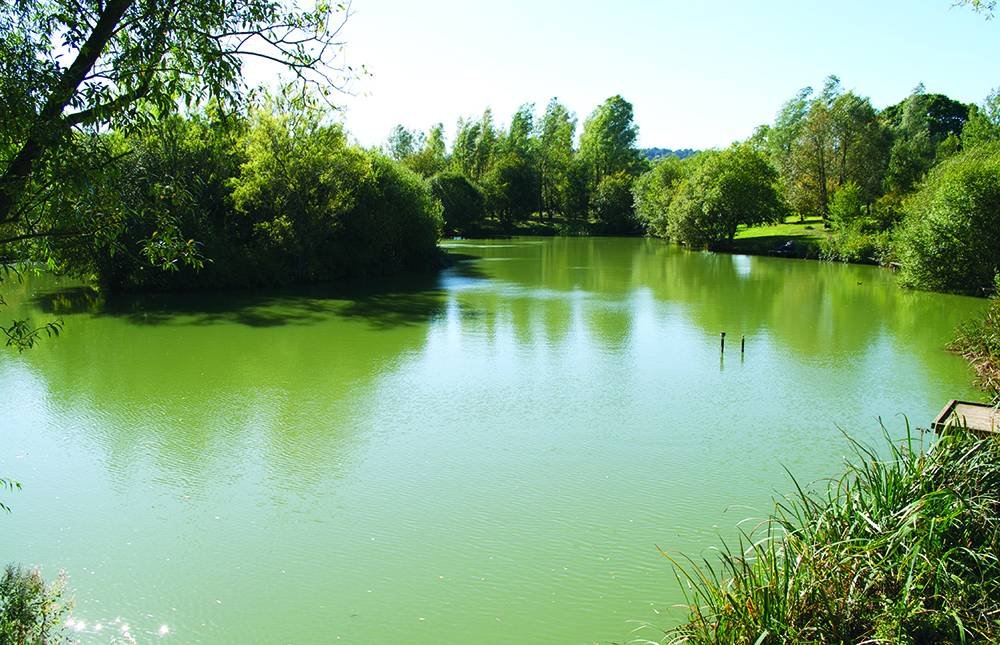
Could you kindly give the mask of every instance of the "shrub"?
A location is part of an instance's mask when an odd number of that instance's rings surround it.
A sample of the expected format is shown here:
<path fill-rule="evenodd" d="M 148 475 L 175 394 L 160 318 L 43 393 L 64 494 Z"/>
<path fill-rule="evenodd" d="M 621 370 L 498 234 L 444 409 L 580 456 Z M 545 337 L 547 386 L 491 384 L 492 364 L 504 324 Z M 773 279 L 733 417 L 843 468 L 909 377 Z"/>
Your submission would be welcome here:
<path fill-rule="evenodd" d="M 869 232 L 856 225 L 848 228 L 842 228 L 820 240 L 820 256 L 823 260 L 884 265 L 889 263 L 892 257 L 891 246 L 891 233 L 887 231 Z"/>
<path fill-rule="evenodd" d="M 0 642 L 21 645 L 57 642 L 62 638 L 62 620 L 72 608 L 72 602 L 61 599 L 67 582 L 64 573 L 51 583 L 47 584 L 37 569 L 27 569 L 9 564 L 0 579 Z"/>
<path fill-rule="evenodd" d="M 906 214 L 897 242 L 897 255 L 902 266 L 901 277 L 904 283 L 917 288 L 982 295 L 992 289 L 994 276 L 1000 271 L 1000 145 L 985 145 L 958 155 L 939 165 L 905 205 Z"/>

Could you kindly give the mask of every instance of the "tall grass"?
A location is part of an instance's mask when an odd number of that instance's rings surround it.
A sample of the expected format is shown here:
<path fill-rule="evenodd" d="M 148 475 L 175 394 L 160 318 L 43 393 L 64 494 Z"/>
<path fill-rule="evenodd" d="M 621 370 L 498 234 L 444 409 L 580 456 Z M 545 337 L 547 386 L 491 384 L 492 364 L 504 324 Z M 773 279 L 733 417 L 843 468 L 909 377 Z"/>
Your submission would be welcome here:
<path fill-rule="evenodd" d="M 969 361 L 976 373 L 979 387 L 996 397 L 1000 397 L 1000 274 L 996 281 L 997 295 L 994 295 L 984 316 L 965 324 L 959 328 L 956 339 L 951 345 L 951 349 L 961 354 Z"/>
<path fill-rule="evenodd" d="M 795 483 L 796 493 L 777 502 L 771 518 L 743 534 L 736 545 L 723 545 L 720 558 L 696 562 L 664 553 L 674 563 L 690 609 L 687 623 L 665 634 L 665 643 L 953 643 L 998 642 L 1000 632 L 1000 439 L 979 439 L 959 429 L 948 429 L 931 448 L 908 432 L 906 441 L 894 443 L 883 428 L 888 454 L 849 438 L 853 451 L 845 473 L 821 492 L 809 491 Z"/>

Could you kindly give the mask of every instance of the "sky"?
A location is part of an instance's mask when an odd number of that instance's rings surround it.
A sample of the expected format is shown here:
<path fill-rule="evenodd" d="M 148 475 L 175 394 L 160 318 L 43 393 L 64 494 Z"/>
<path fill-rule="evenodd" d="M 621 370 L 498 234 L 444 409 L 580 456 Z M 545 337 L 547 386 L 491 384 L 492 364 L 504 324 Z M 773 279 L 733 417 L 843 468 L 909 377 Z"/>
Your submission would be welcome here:
<path fill-rule="evenodd" d="M 804 86 L 821 87 L 827 75 L 837 74 L 845 88 L 869 97 L 878 109 L 900 101 L 921 81 L 929 92 L 941 92 L 964 102 L 981 102 L 992 88 L 1000 87 L 1000 15 L 991 20 L 946 0 L 844 0 L 820 2 L 797 0 L 718 1 L 684 0 L 618 0 L 611 2 L 532 0 L 477 1 L 473 0 L 354 0 L 343 33 L 346 63 L 367 68 L 371 75 L 354 82 L 352 94 L 339 97 L 347 129 L 362 146 L 381 145 L 395 124 L 422 131 L 441 121 L 450 140 L 459 117 L 478 117 L 486 107 L 492 108 L 496 121 L 505 125 L 519 104 L 534 103 L 539 112 L 555 96 L 582 120 L 603 100 L 618 93 L 633 104 L 641 147 L 696 148 L 724 146 L 751 135 L 756 126 L 771 122 L 782 103 Z"/>

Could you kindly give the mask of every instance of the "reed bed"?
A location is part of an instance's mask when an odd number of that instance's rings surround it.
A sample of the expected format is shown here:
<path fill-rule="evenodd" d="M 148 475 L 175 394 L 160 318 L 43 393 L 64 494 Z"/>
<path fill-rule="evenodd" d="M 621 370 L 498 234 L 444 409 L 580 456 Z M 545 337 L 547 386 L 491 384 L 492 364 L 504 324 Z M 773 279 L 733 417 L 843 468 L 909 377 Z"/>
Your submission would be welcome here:
<path fill-rule="evenodd" d="M 688 622 L 664 634 L 663 643 L 969 643 L 1000 642 L 1000 439 L 979 439 L 960 429 L 947 429 L 931 448 L 926 438 L 908 433 L 904 441 L 894 442 L 882 427 L 887 450 L 870 447 L 848 437 L 854 453 L 847 461 L 845 473 L 817 492 L 795 484 L 795 494 L 776 502 L 772 517 L 742 534 L 737 544 L 724 544 L 719 557 L 695 561 L 663 553 L 673 562 L 687 598 Z"/>

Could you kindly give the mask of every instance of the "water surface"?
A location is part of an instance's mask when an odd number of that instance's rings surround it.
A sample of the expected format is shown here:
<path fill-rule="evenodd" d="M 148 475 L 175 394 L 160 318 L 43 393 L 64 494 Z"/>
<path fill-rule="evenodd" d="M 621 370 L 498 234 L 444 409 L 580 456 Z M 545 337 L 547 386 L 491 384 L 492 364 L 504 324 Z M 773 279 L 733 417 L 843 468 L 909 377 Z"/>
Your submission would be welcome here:
<path fill-rule="evenodd" d="M 22 481 L 24 491 L 3 497 L 15 510 L 0 520 L 3 559 L 69 571 L 85 641 L 107 642 L 107 630 L 126 622 L 141 642 L 167 624 L 173 642 L 583 642 L 627 640 L 642 622 L 665 627 L 678 621 L 681 597 L 670 565 L 656 550 L 702 556 L 744 518 L 764 515 L 771 495 L 791 490 L 784 465 L 805 481 L 836 474 L 847 448 L 838 428 L 874 440 L 880 417 L 898 433 L 904 415 L 925 426 L 948 398 L 976 397 L 965 362 L 943 350 L 956 324 L 982 311 L 982 300 L 900 290 L 890 273 L 870 267 L 690 252 L 650 239 L 555 239 L 448 242 L 463 259 L 440 276 L 307 290 L 106 298 L 46 276 L 4 286 L 9 305 L 41 321 L 62 317 L 65 333 L 22 355 L 0 352 L 0 472 Z M 719 332 L 727 331 L 727 352 L 720 357 Z"/>

